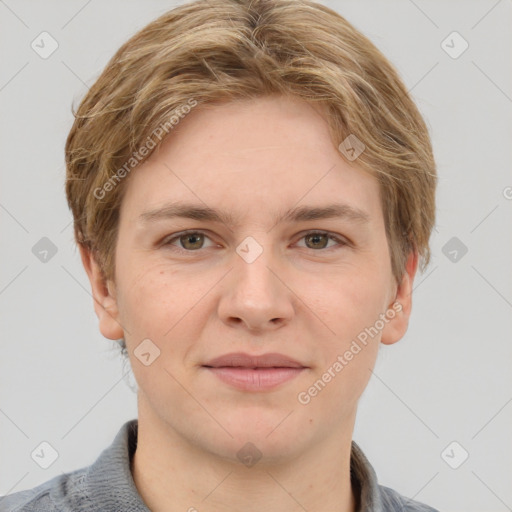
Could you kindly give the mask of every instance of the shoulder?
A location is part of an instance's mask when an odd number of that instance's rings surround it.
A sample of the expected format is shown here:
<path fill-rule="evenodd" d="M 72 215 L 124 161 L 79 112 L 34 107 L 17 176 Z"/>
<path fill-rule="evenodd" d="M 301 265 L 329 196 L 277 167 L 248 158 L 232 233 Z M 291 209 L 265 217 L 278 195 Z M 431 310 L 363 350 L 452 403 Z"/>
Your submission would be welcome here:
<path fill-rule="evenodd" d="M 108 510 L 120 511 L 125 510 L 144 512 L 148 511 L 134 484 L 130 470 L 130 460 L 136 448 L 137 434 L 137 419 L 126 421 L 119 430 L 112 443 L 106 447 L 92 464 L 69 472 L 60 474 L 31 489 L 23 490 L 0 498 L 0 512 L 102 512 Z"/>
<path fill-rule="evenodd" d="M 379 492 L 381 500 L 383 512 L 439 512 L 438 510 L 425 504 L 403 496 L 393 489 L 382 485 L 378 485 Z"/>
<path fill-rule="evenodd" d="M 81 495 L 81 482 L 85 474 L 85 468 L 56 476 L 48 480 L 33 488 L 20 491 L 0 497 L 0 512 L 67 512 L 69 509 L 62 502 L 62 497 L 70 497 L 74 494 Z M 83 500 L 88 499 L 84 496 L 81 496 Z"/>
<path fill-rule="evenodd" d="M 373 510 L 381 512 L 439 512 L 438 510 L 425 504 L 406 497 L 402 495 L 393 489 L 378 483 L 377 476 L 374 469 L 357 443 L 352 440 L 351 465 L 351 477 L 354 487 L 357 491 L 360 498 L 360 508 L 361 512 Z"/>

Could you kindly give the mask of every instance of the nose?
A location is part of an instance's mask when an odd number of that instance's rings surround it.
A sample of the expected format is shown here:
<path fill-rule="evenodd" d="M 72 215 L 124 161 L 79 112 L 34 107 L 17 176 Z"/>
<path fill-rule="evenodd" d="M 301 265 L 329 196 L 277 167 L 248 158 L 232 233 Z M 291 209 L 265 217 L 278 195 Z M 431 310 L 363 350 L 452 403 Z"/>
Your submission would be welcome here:
<path fill-rule="evenodd" d="M 220 319 L 231 327 L 245 328 L 253 332 L 261 332 L 278 329 L 289 323 L 294 314 L 294 303 L 296 299 L 289 282 L 290 277 L 274 256 L 270 249 L 262 251 L 254 260 L 245 257 L 242 246 L 239 254 L 234 254 L 233 261 L 233 268 L 223 282 L 222 294 L 218 308 L 218 312 Z"/>

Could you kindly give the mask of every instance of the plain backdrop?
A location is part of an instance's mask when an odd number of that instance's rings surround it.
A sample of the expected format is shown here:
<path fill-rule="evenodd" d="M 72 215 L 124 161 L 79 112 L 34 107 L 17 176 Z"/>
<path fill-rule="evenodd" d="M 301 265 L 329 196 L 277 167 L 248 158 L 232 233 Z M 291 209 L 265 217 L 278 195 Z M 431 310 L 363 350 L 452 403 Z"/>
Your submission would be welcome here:
<path fill-rule="evenodd" d="M 511 342 L 512 314 L 512 176 L 511 172 L 512 112 L 512 1 L 336 0 L 322 2 L 337 11 L 370 38 L 396 66 L 429 125 L 439 172 L 437 224 L 431 242 L 433 257 L 428 269 L 416 277 L 411 323 L 407 335 L 397 344 L 382 349 L 369 385 L 361 399 L 354 436 L 377 471 L 379 482 L 444 511 L 487 512 L 512 510 L 512 428 Z M 88 281 L 74 242 L 64 191 L 64 142 L 72 123 L 71 104 L 77 104 L 119 46 L 134 32 L 178 3 L 167 1 L 50 1 L 0 0 L 0 215 L 1 229 L 0 301 L 1 321 L 0 394 L 0 495 L 30 488 L 57 475 L 92 463 L 112 441 L 122 423 L 137 416 L 136 398 L 116 347 L 99 333 Z M 41 468 L 30 455 L 46 441 L 59 455 L 48 469 Z M 48 58 L 42 58 L 30 44 L 47 31 L 59 46 Z M 54 252 L 45 263 L 36 254 L 44 236 L 54 244 Z"/>

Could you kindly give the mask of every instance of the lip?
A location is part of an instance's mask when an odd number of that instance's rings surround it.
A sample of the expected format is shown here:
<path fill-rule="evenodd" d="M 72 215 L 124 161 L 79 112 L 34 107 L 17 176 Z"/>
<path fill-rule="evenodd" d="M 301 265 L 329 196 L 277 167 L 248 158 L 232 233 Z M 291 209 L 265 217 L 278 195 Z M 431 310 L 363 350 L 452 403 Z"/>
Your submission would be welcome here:
<path fill-rule="evenodd" d="M 224 382 L 236 388 L 246 391 L 263 391 L 272 389 L 296 377 L 308 368 L 297 361 L 282 354 L 276 353 L 269 353 L 261 355 L 253 355 L 239 352 L 227 354 L 208 361 L 203 367 Z"/>
<path fill-rule="evenodd" d="M 253 355 L 240 352 L 229 353 L 213 359 L 204 364 L 203 366 L 214 367 L 233 367 L 256 368 L 282 367 L 295 368 L 304 368 L 305 366 L 297 361 L 289 357 L 279 353 L 268 353 L 260 355 Z"/>

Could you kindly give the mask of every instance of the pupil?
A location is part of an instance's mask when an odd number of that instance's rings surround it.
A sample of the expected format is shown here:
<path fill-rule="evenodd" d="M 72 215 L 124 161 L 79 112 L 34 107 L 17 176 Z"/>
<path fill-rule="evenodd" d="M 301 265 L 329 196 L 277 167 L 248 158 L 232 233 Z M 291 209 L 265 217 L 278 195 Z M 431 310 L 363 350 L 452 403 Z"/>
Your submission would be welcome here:
<path fill-rule="evenodd" d="M 313 244 L 316 245 L 318 244 L 318 239 L 326 236 L 322 234 L 313 234 L 315 235 L 310 235 L 310 241 L 311 239 L 313 240 Z M 322 248 L 325 245 L 321 245 Z"/>
<path fill-rule="evenodd" d="M 202 235 L 196 234 L 185 235 L 186 243 L 185 245 L 189 243 L 191 240 L 191 243 L 193 246 L 195 242 L 196 244 L 199 239 L 200 241 L 200 236 Z"/>

